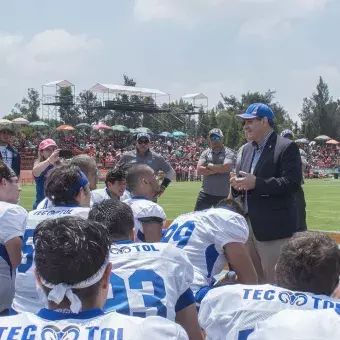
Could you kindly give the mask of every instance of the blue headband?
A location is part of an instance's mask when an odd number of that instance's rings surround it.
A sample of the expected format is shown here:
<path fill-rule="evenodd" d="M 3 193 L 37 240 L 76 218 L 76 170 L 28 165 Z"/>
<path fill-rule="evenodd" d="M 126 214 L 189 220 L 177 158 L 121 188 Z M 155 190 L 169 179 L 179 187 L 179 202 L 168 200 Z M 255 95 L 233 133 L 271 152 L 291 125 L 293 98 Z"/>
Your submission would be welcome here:
<path fill-rule="evenodd" d="M 88 184 L 88 180 L 87 177 L 84 172 L 80 171 L 81 178 L 79 180 L 78 184 L 71 189 L 75 192 L 76 192 L 80 189 L 84 187 Z"/>

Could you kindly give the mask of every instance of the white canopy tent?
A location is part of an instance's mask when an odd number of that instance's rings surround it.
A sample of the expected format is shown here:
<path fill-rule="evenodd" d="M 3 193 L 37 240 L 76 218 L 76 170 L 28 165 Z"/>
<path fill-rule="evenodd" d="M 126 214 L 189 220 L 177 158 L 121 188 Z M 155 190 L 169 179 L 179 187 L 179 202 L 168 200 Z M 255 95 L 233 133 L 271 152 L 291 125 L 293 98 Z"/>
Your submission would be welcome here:
<path fill-rule="evenodd" d="M 53 81 L 45 84 L 42 86 L 47 86 L 47 87 L 51 86 L 66 87 L 71 87 L 75 85 L 70 82 L 66 80 L 59 80 L 57 81 Z"/>
<path fill-rule="evenodd" d="M 208 99 L 204 94 L 200 93 L 196 93 L 194 94 L 189 94 L 182 96 L 183 101 L 184 100 L 189 99 Z"/>
<path fill-rule="evenodd" d="M 190 104 L 191 106 L 192 113 L 193 115 L 198 114 L 200 109 L 201 109 L 202 107 L 205 112 L 208 108 L 208 97 L 206 96 L 202 93 L 193 93 L 191 94 L 187 94 L 181 97 L 182 100 Z"/>
<path fill-rule="evenodd" d="M 97 84 L 93 86 L 90 90 L 91 92 L 100 93 L 110 93 L 117 94 L 121 93 L 133 95 L 143 96 L 147 97 L 159 95 L 160 96 L 164 96 L 169 95 L 161 90 L 137 87 L 136 87 L 109 84 L 103 84 L 97 83 Z"/>

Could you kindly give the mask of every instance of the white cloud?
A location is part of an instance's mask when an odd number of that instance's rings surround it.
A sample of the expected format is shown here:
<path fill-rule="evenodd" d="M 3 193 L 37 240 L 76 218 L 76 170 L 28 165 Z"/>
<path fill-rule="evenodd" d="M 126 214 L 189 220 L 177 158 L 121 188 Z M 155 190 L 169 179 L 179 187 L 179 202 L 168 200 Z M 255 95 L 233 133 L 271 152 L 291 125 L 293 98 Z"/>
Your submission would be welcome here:
<path fill-rule="evenodd" d="M 73 35 L 62 29 L 48 30 L 37 34 L 28 41 L 21 40 L 16 44 L 15 48 L 11 49 L 7 56 L 7 63 L 10 68 L 20 71 L 24 74 L 31 75 L 37 72 L 49 72 L 52 74 L 78 71 L 84 61 L 100 47 L 100 41 L 89 38 L 83 35 Z"/>
<path fill-rule="evenodd" d="M 303 18 L 323 10 L 331 0 L 135 0 L 135 4 L 134 11 L 137 18 L 143 21 L 162 20 L 166 19 L 181 23 L 185 26 L 191 27 L 209 18 L 215 20 L 221 19 L 228 20 L 239 19 L 240 31 L 240 36 L 259 36 L 265 38 L 271 38 L 276 32 L 280 35 L 289 33 L 291 29 L 291 20 Z"/>
<path fill-rule="evenodd" d="M 90 38 L 85 35 L 74 35 L 62 29 L 55 29 L 53 30 L 46 30 L 35 35 L 29 39 L 19 36 L 8 34 L 0 34 L 0 86 L 2 89 L 3 98 L 1 102 L 0 112 L 4 114 L 3 110 L 8 110 L 27 93 L 27 88 L 32 87 L 40 88 L 42 84 L 53 80 L 65 78 L 70 80 L 84 70 L 91 57 L 97 53 L 101 46 L 100 40 Z"/>

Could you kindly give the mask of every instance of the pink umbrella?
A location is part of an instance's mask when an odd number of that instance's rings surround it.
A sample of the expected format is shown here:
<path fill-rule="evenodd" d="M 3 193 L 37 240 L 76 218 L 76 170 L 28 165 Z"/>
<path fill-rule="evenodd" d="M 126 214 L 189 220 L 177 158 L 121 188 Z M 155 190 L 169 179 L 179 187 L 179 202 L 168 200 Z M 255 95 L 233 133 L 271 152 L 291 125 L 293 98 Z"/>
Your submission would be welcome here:
<path fill-rule="evenodd" d="M 111 127 L 108 126 L 104 124 L 98 124 L 93 126 L 93 130 L 98 130 L 96 131 L 103 130 L 112 130 Z"/>

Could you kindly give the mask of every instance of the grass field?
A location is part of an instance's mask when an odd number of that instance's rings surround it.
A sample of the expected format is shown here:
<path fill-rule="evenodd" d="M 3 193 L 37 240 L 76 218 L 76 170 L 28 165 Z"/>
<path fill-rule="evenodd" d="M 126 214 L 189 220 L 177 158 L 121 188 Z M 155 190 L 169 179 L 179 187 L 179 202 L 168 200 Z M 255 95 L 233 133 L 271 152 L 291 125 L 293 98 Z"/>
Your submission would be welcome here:
<path fill-rule="evenodd" d="M 307 204 L 307 220 L 308 228 L 313 229 L 331 231 L 340 231 L 340 180 L 324 179 L 316 179 L 314 180 L 307 180 L 304 188 Z M 194 207 L 197 195 L 199 191 L 201 182 L 180 182 L 182 183 L 172 182 L 165 195 L 160 198 L 159 202 L 163 207 L 167 215 L 168 219 L 173 219 L 182 213 L 192 211 Z M 27 185 L 22 187 L 20 204 L 28 210 L 32 209 L 32 205 L 35 195 L 35 185 Z M 101 188 L 103 185 L 99 185 Z"/>

